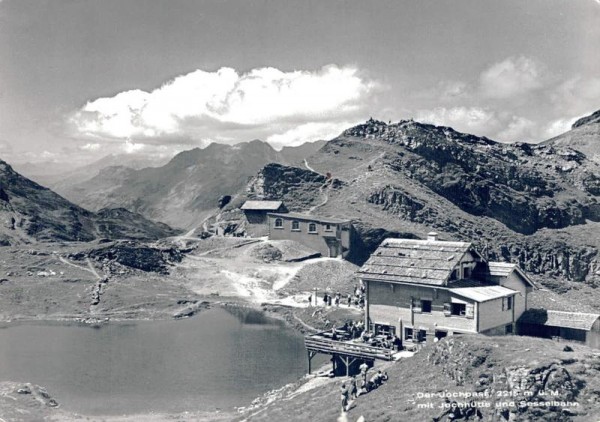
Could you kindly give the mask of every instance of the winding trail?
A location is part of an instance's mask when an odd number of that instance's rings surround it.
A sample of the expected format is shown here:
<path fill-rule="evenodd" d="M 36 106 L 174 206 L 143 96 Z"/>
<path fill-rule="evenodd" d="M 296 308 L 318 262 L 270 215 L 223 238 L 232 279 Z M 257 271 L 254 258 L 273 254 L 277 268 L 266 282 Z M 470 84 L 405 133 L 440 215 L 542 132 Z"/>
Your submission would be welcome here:
<path fill-rule="evenodd" d="M 308 214 L 310 214 L 315 210 L 327 204 L 329 199 L 329 192 L 331 188 L 331 181 L 327 181 L 326 183 L 319 188 L 319 192 L 320 196 L 323 196 L 324 198 L 320 203 L 312 207 L 308 210 Z"/>
<path fill-rule="evenodd" d="M 306 158 L 304 160 L 304 164 L 307 169 L 313 172 L 321 174 L 318 172 L 309 165 Z"/>

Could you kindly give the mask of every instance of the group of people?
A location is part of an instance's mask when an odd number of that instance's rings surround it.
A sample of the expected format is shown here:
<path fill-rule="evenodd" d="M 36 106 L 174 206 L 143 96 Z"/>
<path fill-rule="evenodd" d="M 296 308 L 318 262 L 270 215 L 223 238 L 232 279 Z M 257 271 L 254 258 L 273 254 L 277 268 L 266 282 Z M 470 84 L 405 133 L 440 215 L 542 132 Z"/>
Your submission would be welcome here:
<path fill-rule="evenodd" d="M 342 330 L 348 333 L 349 339 L 355 339 L 360 337 L 364 332 L 364 323 L 361 319 L 357 322 L 351 321 L 346 321 L 343 326 L 338 328 Z M 332 329 L 334 332 L 338 329 L 334 324 Z"/>
<path fill-rule="evenodd" d="M 379 370 L 367 380 L 369 367 L 364 361 L 359 368 L 360 370 L 360 387 L 355 376 L 351 379 L 348 387 L 346 383 L 342 383 L 341 388 L 342 411 L 344 412 L 348 411 L 349 401 L 357 399 L 360 396 L 366 394 L 382 385 L 386 381 L 389 379 L 387 372 Z"/>
<path fill-rule="evenodd" d="M 335 296 L 325 292 L 322 299 L 324 306 L 334 306 L 338 307 L 345 301 L 348 307 L 354 306 L 358 307 L 362 309 L 365 304 L 365 291 L 364 286 L 360 285 L 361 286 L 356 285 L 353 294 L 348 293 L 344 299 L 341 293 L 336 291 Z M 311 293 L 308 298 L 309 306 L 313 305 L 312 304 L 313 297 Z"/>
<path fill-rule="evenodd" d="M 386 335 L 384 337 L 378 336 L 370 332 L 364 331 L 361 335 L 362 342 L 368 343 L 375 346 L 398 351 L 402 350 L 402 340 L 398 336 Z"/>

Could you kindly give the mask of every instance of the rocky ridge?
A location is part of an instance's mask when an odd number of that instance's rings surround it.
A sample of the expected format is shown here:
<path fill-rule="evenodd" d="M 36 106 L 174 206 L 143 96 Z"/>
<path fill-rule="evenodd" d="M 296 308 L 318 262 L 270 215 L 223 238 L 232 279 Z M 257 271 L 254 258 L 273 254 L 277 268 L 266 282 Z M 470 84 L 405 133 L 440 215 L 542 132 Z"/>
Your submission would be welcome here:
<path fill-rule="evenodd" d="M 600 246 L 600 166 L 580 152 L 564 146 L 518 144 L 503 144 L 443 127 L 418 123 L 410 120 L 389 124 L 372 119 L 345 131 L 307 159 L 305 168 L 268 165 L 251 180 L 244 193 L 253 197 L 283 200 L 290 209 L 352 219 L 360 234 L 363 251 L 350 259 L 360 264 L 384 237 L 422 237 L 431 229 L 441 232 L 442 238 L 471 241 L 490 259 L 519 263 L 528 272 L 546 279 L 585 281 L 593 285 L 600 283 L 600 267 L 598 253 Z M 321 183 L 329 178 L 333 181 L 334 188 L 324 191 Z M 229 212 L 241 203 L 231 202 Z"/>

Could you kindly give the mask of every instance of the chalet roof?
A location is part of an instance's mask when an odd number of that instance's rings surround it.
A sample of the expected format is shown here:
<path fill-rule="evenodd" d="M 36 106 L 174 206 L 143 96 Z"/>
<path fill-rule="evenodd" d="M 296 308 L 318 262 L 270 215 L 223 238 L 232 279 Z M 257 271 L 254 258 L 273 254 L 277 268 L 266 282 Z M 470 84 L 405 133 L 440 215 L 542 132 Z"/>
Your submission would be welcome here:
<path fill-rule="evenodd" d="M 328 217 L 290 212 L 292 213 L 268 213 L 268 216 L 278 217 L 287 219 L 309 221 L 322 223 L 329 224 L 339 224 L 348 223 L 351 221 L 337 218 Z"/>
<path fill-rule="evenodd" d="M 471 244 L 466 242 L 452 242 L 432 240 L 397 239 L 385 239 L 358 272 L 359 276 L 369 279 L 374 279 L 383 281 L 443 286 L 451 272 L 467 251 L 471 250 Z"/>
<path fill-rule="evenodd" d="M 519 319 L 519 323 L 533 324 L 540 325 L 558 327 L 577 329 L 589 331 L 597 320 L 600 318 L 600 314 L 581 313 L 575 312 L 557 311 L 541 309 L 528 309 Z"/>
<path fill-rule="evenodd" d="M 495 286 L 462 287 L 449 289 L 450 292 L 457 295 L 471 299 L 477 302 L 483 302 L 504 297 L 512 296 L 518 293 L 517 291 L 501 286 L 493 285 Z"/>
<path fill-rule="evenodd" d="M 242 210 L 265 211 L 277 211 L 283 205 L 282 201 L 268 201 L 254 200 L 250 200 L 245 202 L 241 208 Z"/>
<path fill-rule="evenodd" d="M 491 276 L 508 277 L 514 270 L 528 283 L 533 287 L 537 287 L 533 281 L 520 269 L 518 265 L 512 263 L 498 262 L 488 262 L 488 271 Z"/>

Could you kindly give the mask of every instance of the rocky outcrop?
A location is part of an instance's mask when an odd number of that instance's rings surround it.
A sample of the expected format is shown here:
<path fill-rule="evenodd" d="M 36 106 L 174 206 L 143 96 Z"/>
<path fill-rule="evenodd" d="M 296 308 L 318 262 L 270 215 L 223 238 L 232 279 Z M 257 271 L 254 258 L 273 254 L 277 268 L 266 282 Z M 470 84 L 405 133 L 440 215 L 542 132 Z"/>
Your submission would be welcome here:
<path fill-rule="evenodd" d="M 449 338 L 435 344 L 429 351 L 427 358 L 428 362 L 438 368 L 443 376 L 452 379 L 457 386 L 473 385 L 476 393 L 485 395 L 485 399 L 475 399 L 493 404 L 488 408 L 479 408 L 483 415 L 489 417 L 493 416 L 500 421 L 535 420 L 572 421 L 574 416 L 587 414 L 582 404 L 593 406 L 589 400 L 599 400 L 594 396 L 594 389 L 587 386 L 585 379 L 592 379 L 598 375 L 598 358 L 590 355 L 582 359 L 561 357 L 557 352 L 551 357 L 544 357 L 530 360 L 526 359 L 510 364 L 505 364 L 504 359 L 511 359 L 496 349 L 505 347 L 490 340 L 478 346 L 457 338 Z M 506 347 L 514 348 L 514 344 Z M 524 353 L 531 351 L 527 348 Z"/>
<path fill-rule="evenodd" d="M 100 263 L 107 268 L 109 273 L 120 273 L 124 270 L 121 268 L 114 268 L 115 264 L 128 268 L 136 269 L 148 272 L 154 272 L 166 274 L 170 266 L 174 263 L 181 262 L 183 255 L 179 249 L 174 246 L 151 246 L 136 242 L 124 241 L 99 246 L 99 247 L 82 252 L 71 254 L 68 258 L 76 260 L 84 260 L 88 258 Z"/>
<path fill-rule="evenodd" d="M 324 187 L 332 189 L 339 189 L 343 184 L 339 179 L 330 179 L 326 176 L 309 170 L 272 163 L 265 166 L 249 183 L 246 189 L 246 193 L 250 198 L 282 200 L 290 211 L 299 211 L 304 210 L 319 203 L 321 196 L 321 192 Z"/>
<path fill-rule="evenodd" d="M 371 193 L 367 198 L 367 202 L 382 206 L 383 210 L 396 214 L 401 215 L 405 218 L 411 221 L 425 221 L 422 217 L 423 211 L 427 206 L 422 202 L 414 199 L 408 194 L 398 187 L 388 185 L 383 188 L 377 190 Z M 428 208 L 425 213 L 431 212 Z"/>
<path fill-rule="evenodd" d="M 153 222 L 139 215 L 123 209 L 104 209 L 97 213 L 90 212 L 71 203 L 62 197 L 15 172 L 8 164 L 0 161 L 0 219 L 3 223 L 0 227 L 0 243 L 5 245 L 24 243 L 32 241 L 89 241 L 100 238 L 153 240 L 178 233 L 166 225 Z"/>
<path fill-rule="evenodd" d="M 592 124 L 595 123 L 600 123 L 600 109 L 592 114 L 579 119 L 573 123 L 572 128 L 573 129 L 586 125 Z"/>

